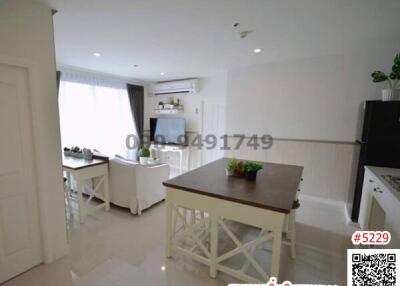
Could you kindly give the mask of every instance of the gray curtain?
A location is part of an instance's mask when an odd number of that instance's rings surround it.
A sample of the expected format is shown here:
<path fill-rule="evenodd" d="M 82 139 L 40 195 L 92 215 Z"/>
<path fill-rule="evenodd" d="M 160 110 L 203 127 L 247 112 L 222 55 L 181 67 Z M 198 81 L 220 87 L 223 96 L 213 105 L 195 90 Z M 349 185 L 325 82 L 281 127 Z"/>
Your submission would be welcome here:
<path fill-rule="evenodd" d="M 61 72 L 60 71 L 56 71 L 57 88 L 57 96 L 59 93 L 59 89 L 61 76 Z"/>
<path fill-rule="evenodd" d="M 144 119 L 144 87 L 139 85 L 127 84 L 127 90 L 129 98 L 132 115 L 136 126 L 139 140 L 139 148 L 143 146 Z"/>

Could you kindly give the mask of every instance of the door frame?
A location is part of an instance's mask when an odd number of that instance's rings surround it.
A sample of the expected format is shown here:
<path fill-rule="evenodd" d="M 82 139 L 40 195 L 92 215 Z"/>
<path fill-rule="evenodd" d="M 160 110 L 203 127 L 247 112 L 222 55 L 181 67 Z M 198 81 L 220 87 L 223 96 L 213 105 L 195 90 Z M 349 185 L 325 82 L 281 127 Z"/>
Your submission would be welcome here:
<path fill-rule="evenodd" d="M 33 157 L 35 169 L 33 171 L 35 182 L 35 189 L 38 201 L 41 246 L 42 254 L 42 262 L 47 264 L 69 253 L 69 244 L 62 245 L 62 249 L 56 249 L 52 244 L 52 240 L 54 236 L 48 218 L 53 216 L 49 209 L 48 204 L 52 204 L 45 199 L 48 195 L 46 191 L 45 182 L 41 182 L 38 177 L 42 172 L 37 160 L 38 146 L 42 145 L 35 133 L 32 129 L 32 134 L 33 148 L 34 152 Z M 37 124 L 34 119 L 37 113 L 33 107 L 35 99 L 36 99 L 39 93 L 37 86 L 37 76 L 39 73 L 38 64 L 32 60 L 1 55 L 0 56 L 0 64 L 12 66 L 25 69 L 27 71 L 28 83 L 28 97 L 31 114 L 31 128 L 34 129 L 35 125 Z M 60 161 L 61 159 L 61 153 L 60 155 Z"/>
<path fill-rule="evenodd" d="M 222 104 L 224 107 L 224 131 L 226 128 L 226 98 L 224 97 L 218 97 L 214 98 L 205 98 L 201 100 L 201 108 L 200 112 L 201 116 L 200 121 L 200 134 L 204 139 L 204 122 L 203 124 L 204 118 L 205 105 L 207 102 L 216 103 L 222 103 Z M 204 162 L 203 161 L 203 155 L 204 149 L 202 149 L 199 155 L 200 156 L 199 160 L 200 164 L 200 166 L 202 166 Z"/>

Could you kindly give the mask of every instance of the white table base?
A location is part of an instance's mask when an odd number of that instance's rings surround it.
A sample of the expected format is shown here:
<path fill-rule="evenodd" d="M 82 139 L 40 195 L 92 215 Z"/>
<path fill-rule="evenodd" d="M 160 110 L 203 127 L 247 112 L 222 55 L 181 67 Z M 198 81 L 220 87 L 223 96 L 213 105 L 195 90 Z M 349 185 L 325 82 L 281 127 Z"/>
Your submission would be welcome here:
<path fill-rule="evenodd" d="M 99 165 L 91 166 L 80 169 L 72 169 L 65 167 L 62 169 L 67 173 L 67 177 L 69 192 L 71 191 L 71 176 L 74 178 L 77 184 L 77 197 L 79 216 L 79 222 L 84 224 L 85 219 L 88 214 L 92 214 L 96 211 L 103 208 L 107 211 L 110 209 L 109 187 L 108 164 L 101 164 Z M 84 181 L 89 180 L 97 177 L 99 177 L 99 180 L 95 186 L 93 186 L 93 190 L 87 190 L 87 188 L 85 193 L 89 193 L 89 197 L 86 201 L 83 199 L 84 185 Z M 94 207 L 89 205 L 94 196 L 95 197 L 100 199 L 104 202 Z M 103 185 L 104 193 L 100 194 L 98 191 L 101 185 Z"/>
<path fill-rule="evenodd" d="M 270 277 L 279 277 L 280 258 L 283 226 L 286 214 L 220 199 L 172 188 L 166 188 L 167 222 L 166 256 L 171 257 L 172 252 L 176 251 L 193 259 L 209 266 L 210 277 L 216 277 L 218 270 L 249 283 L 266 283 Z M 229 228 L 224 220 L 230 220 L 260 228 L 259 237 L 243 244 Z M 253 255 L 256 247 L 272 239 L 272 262 L 269 274 L 255 259 Z M 222 229 L 235 244 L 237 247 L 222 254 L 218 254 L 218 237 L 219 229 Z M 241 252 L 246 259 L 240 269 L 236 269 L 226 266 L 223 262 Z M 192 218 L 188 223 L 186 216 L 178 210 L 181 209 L 200 210 L 201 218 Z M 195 245 L 189 250 L 178 245 L 179 240 L 190 238 Z M 252 266 L 261 278 L 253 277 L 246 273 L 250 265 Z M 176 229 L 180 222 L 183 226 Z"/>

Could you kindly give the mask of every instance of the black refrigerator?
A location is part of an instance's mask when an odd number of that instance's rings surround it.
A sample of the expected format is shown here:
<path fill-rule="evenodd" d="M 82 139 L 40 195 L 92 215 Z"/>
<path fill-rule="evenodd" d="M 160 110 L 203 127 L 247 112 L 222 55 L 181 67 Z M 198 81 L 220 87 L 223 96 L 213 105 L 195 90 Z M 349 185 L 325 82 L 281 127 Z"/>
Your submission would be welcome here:
<path fill-rule="evenodd" d="M 360 146 L 360 151 L 357 169 L 355 186 L 349 194 L 347 206 L 349 214 L 351 214 L 352 221 L 357 222 L 358 220 L 364 176 L 364 166 L 368 165 L 372 166 L 400 168 L 400 101 L 366 101 L 360 112 L 360 122 L 362 122 L 360 130 L 360 135 L 357 142 Z"/>

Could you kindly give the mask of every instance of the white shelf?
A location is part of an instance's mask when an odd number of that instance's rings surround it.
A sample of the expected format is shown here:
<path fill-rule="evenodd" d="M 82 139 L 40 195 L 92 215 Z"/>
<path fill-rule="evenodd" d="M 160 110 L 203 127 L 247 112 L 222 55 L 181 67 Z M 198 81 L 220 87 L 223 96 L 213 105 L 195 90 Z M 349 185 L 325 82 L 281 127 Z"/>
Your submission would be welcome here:
<path fill-rule="evenodd" d="M 179 114 L 184 112 L 184 109 L 182 108 L 175 108 L 171 109 L 154 109 L 154 113 L 157 114 Z"/>

